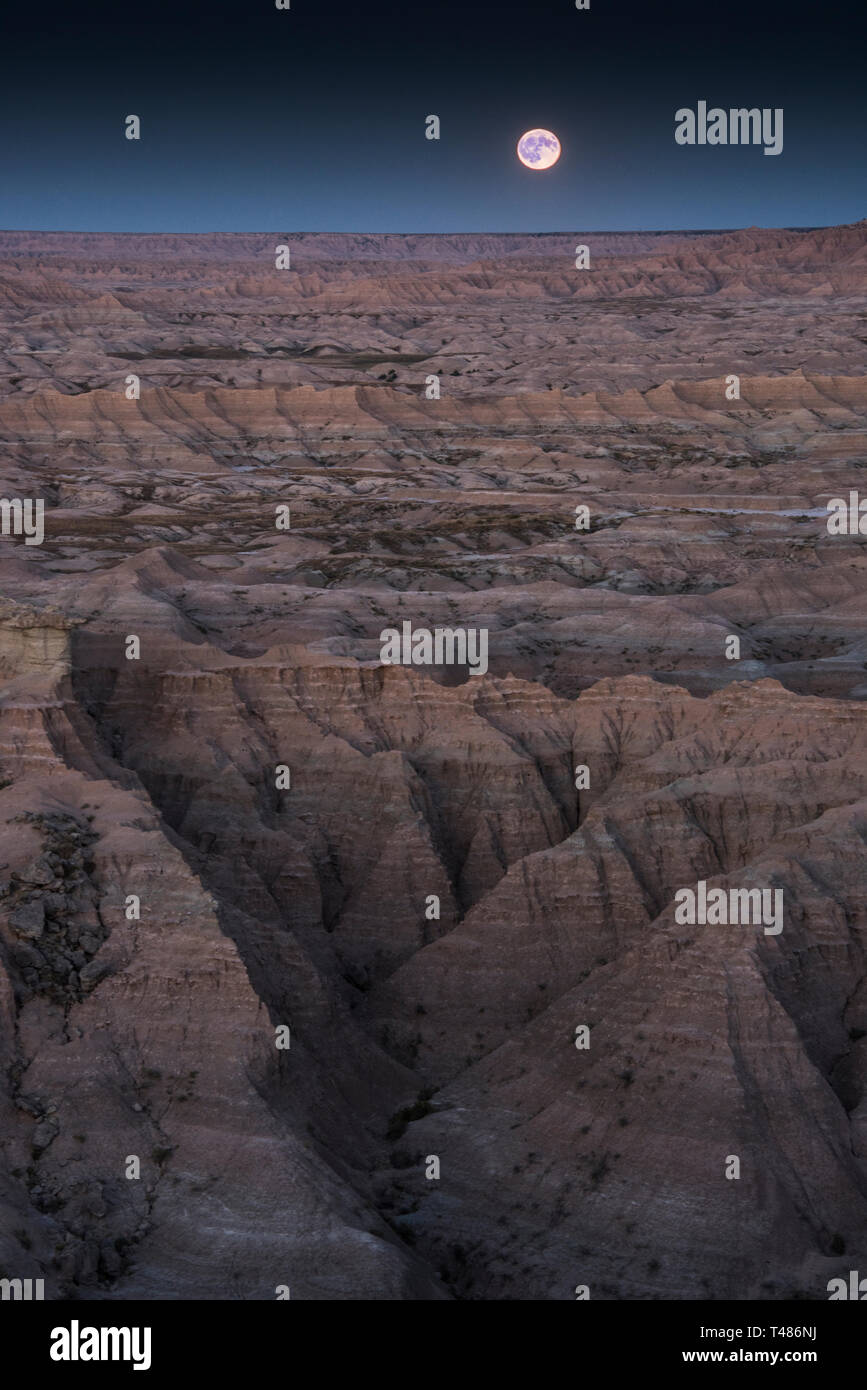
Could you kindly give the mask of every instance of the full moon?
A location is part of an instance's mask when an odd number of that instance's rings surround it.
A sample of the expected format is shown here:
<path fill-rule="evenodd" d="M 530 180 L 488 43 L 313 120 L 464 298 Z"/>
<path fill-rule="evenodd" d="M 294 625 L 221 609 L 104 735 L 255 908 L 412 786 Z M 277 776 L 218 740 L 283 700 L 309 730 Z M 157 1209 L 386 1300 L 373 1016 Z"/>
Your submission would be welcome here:
<path fill-rule="evenodd" d="M 560 141 L 551 131 L 537 127 L 525 133 L 517 143 L 517 154 L 522 164 L 531 169 L 538 170 L 548 169 L 556 163 L 561 153 Z"/>

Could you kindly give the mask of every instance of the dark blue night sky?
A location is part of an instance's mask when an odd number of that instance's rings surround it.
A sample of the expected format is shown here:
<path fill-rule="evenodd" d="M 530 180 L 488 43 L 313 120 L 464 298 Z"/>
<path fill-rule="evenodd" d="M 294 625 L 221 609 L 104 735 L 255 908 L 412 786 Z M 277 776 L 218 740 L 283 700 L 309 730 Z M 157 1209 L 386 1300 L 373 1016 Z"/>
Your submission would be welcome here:
<path fill-rule="evenodd" d="M 108 231 L 527 231 L 803 226 L 855 221 L 867 215 L 866 33 L 860 7 L 750 2 L 592 0 L 589 12 L 576 11 L 573 0 L 527 0 L 527 4 L 362 0 L 355 4 L 297 0 L 283 13 L 269 0 L 59 5 L 26 6 L 5 20 L 0 69 L 0 227 Z M 784 152 L 768 158 L 759 147 L 681 147 L 674 142 L 674 111 L 702 100 L 720 107 L 784 108 Z M 560 164 L 545 174 L 522 170 L 513 152 L 518 135 L 535 125 L 551 128 L 564 144 Z M 142 141 L 124 139 L 124 117 L 131 112 L 142 117 Z M 441 117 L 441 141 L 424 139 L 426 115 Z"/>

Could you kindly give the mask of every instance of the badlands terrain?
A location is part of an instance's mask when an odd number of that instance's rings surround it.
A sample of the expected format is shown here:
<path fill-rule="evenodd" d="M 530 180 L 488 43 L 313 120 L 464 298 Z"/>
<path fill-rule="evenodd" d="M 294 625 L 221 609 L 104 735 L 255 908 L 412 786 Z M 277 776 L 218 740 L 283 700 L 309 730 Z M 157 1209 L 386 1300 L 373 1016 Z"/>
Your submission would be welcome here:
<path fill-rule="evenodd" d="M 262 1299 L 424 1300 L 724 1299 L 826 1299 L 829 1279 L 867 1268 L 867 563 L 864 536 L 827 532 L 828 500 L 867 494 L 867 223 L 816 230 L 527 236 L 115 235 L 0 233 L 0 496 L 45 501 L 44 542 L 0 536 L 0 1277 L 45 1278 L 48 1298 Z M 380 633 L 403 625 L 487 630 L 488 668 L 383 665 Z M 674 895 L 702 880 L 719 887 L 783 890 L 785 927 L 680 924 Z M 290 247 L 291 268 L 275 269 L 276 246 Z"/>

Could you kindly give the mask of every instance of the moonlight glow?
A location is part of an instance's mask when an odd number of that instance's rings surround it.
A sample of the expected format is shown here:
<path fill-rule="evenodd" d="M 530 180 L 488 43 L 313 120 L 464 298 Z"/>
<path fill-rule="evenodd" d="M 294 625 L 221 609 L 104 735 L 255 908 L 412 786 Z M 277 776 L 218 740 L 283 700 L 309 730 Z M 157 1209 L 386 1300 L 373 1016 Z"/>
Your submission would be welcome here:
<path fill-rule="evenodd" d="M 520 160 L 527 168 L 538 170 L 548 169 L 556 163 L 561 153 L 561 146 L 557 137 L 550 131 L 540 128 L 536 128 L 525 133 L 517 143 L 517 153 Z"/>

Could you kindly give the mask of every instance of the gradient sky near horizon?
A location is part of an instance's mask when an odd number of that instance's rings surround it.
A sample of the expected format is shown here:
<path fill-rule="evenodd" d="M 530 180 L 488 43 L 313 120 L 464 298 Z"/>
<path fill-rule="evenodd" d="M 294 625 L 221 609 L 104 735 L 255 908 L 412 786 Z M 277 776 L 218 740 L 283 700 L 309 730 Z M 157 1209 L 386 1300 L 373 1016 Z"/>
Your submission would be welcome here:
<path fill-rule="evenodd" d="M 860 5 L 782 0 L 591 0 L 590 11 L 576 11 L 573 0 L 291 0 L 291 10 L 278 12 L 271 0 L 152 0 L 145 5 L 86 0 L 73 7 L 50 0 L 6 15 L 0 52 L 0 227 L 7 229 L 154 232 L 262 231 L 509 232 L 828 225 L 867 217 L 867 25 Z M 702 100 L 719 107 L 783 107 L 784 152 L 771 158 L 758 146 L 681 147 L 674 140 L 675 110 Z M 515 155 L 516 139 L 535 125 L 553 129 L 564 146 L 559 164 L 545 173 L 523 169 Z M 123 119 L 132 112 L 142 119 L 142 141 L 126 140 Z M 425 117 L 440 116 L 442 139 L 425 140 Z"/>

